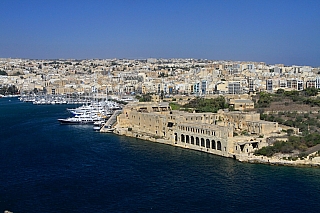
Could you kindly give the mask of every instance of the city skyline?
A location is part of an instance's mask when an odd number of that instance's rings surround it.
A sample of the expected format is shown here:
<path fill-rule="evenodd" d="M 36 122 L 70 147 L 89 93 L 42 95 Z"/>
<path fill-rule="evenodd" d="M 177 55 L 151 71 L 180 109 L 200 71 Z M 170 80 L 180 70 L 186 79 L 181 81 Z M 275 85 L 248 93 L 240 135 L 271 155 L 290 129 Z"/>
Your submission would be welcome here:
<path fill-rule="evenodd" d="M 318 13 L 320 6 L 318 1 L 279 1 L 255 1 L 251 0 L 243 1 L 178 1 L 73 1 L 9 1 L 5 0 L 0 2 L 0 7 L 4 9 L 0 16 L 0 27 L 4 29 L 0 35 L 0 58 L 31 58 L 35 59 L 72 58 L 76 59 L 93 58 L 198 58 L 214 60 L 251 61 L 263 61 L 269 64 L 301 65 L 320 66 L 319 58 L 320 50 L 320 17 Z"/>

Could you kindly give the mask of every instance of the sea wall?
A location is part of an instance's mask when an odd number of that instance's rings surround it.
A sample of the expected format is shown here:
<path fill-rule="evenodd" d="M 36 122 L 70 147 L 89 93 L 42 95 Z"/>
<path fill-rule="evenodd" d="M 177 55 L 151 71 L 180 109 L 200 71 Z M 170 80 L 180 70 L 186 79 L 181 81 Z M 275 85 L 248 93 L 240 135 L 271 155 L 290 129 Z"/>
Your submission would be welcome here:
<path fill-rule="evenodd" d="M 241 155 L 237 156 L 237 160 L 241 162 L 254 163 L 259 163 L 271 165 L 291 166 L 300 167 L 316 167 L 320 168 L 320 157 L 312 157 L 313 154 L 312 154 L 308 156 L 304 159 L 298 159 L 288 160 L 281 158 L 277 156 L 268 157 L 264 156 L 257 156 L 252 153 L 248 154 L 250 155 Z"/>
<path fill-rule="evenodd" d="M 289 160 L 280 155 L 271 158 L 258 156 L 253 156 L 254 151 L 268 145 L 267 138 L 281 136 L 281 132 L 276 122 L 261 121 L 258 113 L 252 112 L 232 112 L 220 110 L 216 113 L 190 113 L 172 110 L 168 103 L 138 103 L 129 103 L 123 110 L 122 114 L 117 116 L 117 122 L 114 128 L 114 133 L 126 136 L 185 148 L 236 159 L 241 162 L 299 166 L 304 165 L 319 166 L 319 162 L 314 158 L 310 158 Z"/>
<path fill-rule="evenodd" d="M 216 153 L 209 150 L 205 148 L 198 146 L 188 146 L 173 142 L 167 139 L 154 137 L 153 135 L 149 135 L 142 132 L 138 132 L 130 130 L 130 131 L 126 128 L 116 128 L 114 132 L 116 134 L 125 136 L 130 137 L 138 138 L 144 140 L 175 146 L 185 148 L 217 155 L 221 156 L 226 157 L 232 158 L 244 163 L 258 163 L 263 164 L 283 166 L 306 167 L 313 167 L 320 168 L 320 157 L 314 157 L 315 152 L 311 154 L 304 159 L 303 160 L 299 159 L 293 160 L 286 160 L 280 157 L 276 156 L 271 157 L 261 156 L 257 156 L 252 153 L 240 154 L 233 153 L 225 154 L 216 152 Z"/>

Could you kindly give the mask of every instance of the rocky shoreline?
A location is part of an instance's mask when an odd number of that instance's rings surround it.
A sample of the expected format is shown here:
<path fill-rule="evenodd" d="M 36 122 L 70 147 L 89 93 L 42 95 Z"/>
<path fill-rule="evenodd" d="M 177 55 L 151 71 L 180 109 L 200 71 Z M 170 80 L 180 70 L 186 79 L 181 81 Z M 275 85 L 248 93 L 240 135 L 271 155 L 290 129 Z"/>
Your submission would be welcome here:
<path fill-rule="evenodd" d="M 220 156 L 233 158 L 239 162 L 257 164 L 257 163 L 262 164 L 277 166 L 284 166 L 299 167 L 320 168 L 320 156 L 317 156 L 316 152 L 310 154 L 302 160 L 300 159 L 291 160 L 287 160 L 283 159 L 283 155 L 275 156 L 271 157 L 261 156 L 257 156 L 252 153 L 246 154 L 238 154 L 230 153 L 229 156 L 221 155 Z M 124 129 L 116 128 L 114 132 L 116 134 L 128 137 L 133 137 L 148 141 L 160 143 L 185 148 L 204 152 L 206 152 L 198 149 L 193 149 L 189 147 L 180 146 L 173 143 L 168 140 L 162 139 L 158 139 L 151 136 L 146 135 L 142 133 L 136 133 L 129 131 L 124 131 Z"/>
<path fill-rule="evenodd" d="M 242 162 L 253 163 L 257 163 L 271 165 L 282 166 L 301 167 L 305 167 L 320 168 L 320 157 L 314 157 L 315 153 L 311 154 L 304 159 L 288 160 L 283 159 L 276 156 L 271 157 L 261 156 L 250 155 L 248 156 L 239 156 L 239 157 L 238 161 Z"/>

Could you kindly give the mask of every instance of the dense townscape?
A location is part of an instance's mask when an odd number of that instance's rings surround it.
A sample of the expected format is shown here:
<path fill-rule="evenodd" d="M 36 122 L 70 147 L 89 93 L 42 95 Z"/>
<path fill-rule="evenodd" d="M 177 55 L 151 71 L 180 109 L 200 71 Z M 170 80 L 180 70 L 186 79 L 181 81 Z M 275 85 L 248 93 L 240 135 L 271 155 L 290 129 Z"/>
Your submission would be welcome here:
<path fill-rule="evenodd" d="M 95 107 L 96 114 L 103 114 L 109 118 L 108 122 L 98 126 L 101 132 L 112 132 L 119 134 L 196 150 L 213 154 L 234 158 L 240 161 L 287 165 L 305 165 L 320 166 L 318 131 L 317 122 L 313 122 L 311 129 L 308 120 L 294 121 L 289 119 L 291 113 L 279 110 L 265 110 L 274 100 L 287 100 L 286 107 L 291 102 L 318 105 L 317 93 L 320 86 L 320 68 L 305 66 L 286 66 L 282 64 L 268 65 L 262 62 L 217 61 L 197 59 L 159 59 L 150 58 L 137 60 L 122 59 L 90 60 L 44 60 L 0 59 L 0 94 L 5 96 L 12 95 L 20 95 L 26 97 L 44 96 L 50 99 L 50 103 L 58 103 L 62 100 L 66 103 L 66 97 L 81 98 L 97 98 L 101 100 L 107 97 L 118 102 L 128 104 L 121 110 L 117 107 L 113 116 L 108 112 L 102 110 L 103 106 Z M 75 115 L 79 117 L 58 120 L 64 123 L 78 123 L 84 119 L 82 115 Z M 309 118 L 311 111 L 301 109 L 292 113 L 299 113 Z M 301 135 L 308 139 L 312 138 L 313 143 L 305 142 Z M 88 124 L 88 111 L 85 115 Z M 298 98 L 301 93 L 305 97 Z M 318 109 L 312 109 L 316 114 Z M 302 125 L 306 121 L 308 126 Z M 92 123 L 97 120 L 91 119 Z"/>
<path fill-rule="evenodd" d="M 3 87 L 15 85 L 18 93 L 25 94 L 32 92 L 44 92 L 47 94 L 58 94 L 89 93 L 95 90 L 99 93 L 104 93 L 107 91 L 111 94 L 119 95 L 132 94 L 144 94 L 149 93 L 160 94 L 167 96 L 178 94 L 185 95 L 198 95 L 202 96 L 214 94 L 245 94 L 250 92 L 263 91 L 268 91 L 273 92 L 280 88 L 288 90 L 302 90 L 308 87 L 313 87 L 320 88 L 320 68 L 315 68 L 308 66 L 286 66 L 282 64 L 271 65 L 261 62 L 249 62 L 219 61 L 188 59 L 156 59 L 151 58 L 144 60 L 115 59 L 103 60 L 40 60 L 18 59 L 0 59 L 0 84 Z M 5 96 L 11 90 L 2 92 Z"/>

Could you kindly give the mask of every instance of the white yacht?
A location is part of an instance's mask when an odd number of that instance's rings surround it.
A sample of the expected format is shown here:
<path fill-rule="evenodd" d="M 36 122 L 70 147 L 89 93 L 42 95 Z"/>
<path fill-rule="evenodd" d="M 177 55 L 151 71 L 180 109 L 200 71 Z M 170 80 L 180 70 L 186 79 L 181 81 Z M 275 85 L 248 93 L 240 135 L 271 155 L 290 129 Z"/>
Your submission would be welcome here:
<path fill-rule="evenodd" d="M 97 131 L 101 131 L 100 130 L 103 126 L 105 123 L 105 121 L 103 120 L 99 120 L 101 121 L 97 121 L 93 123 L 94 127 L 93 125 L 93 130 Z"/>
<path fill-rule="evenodd" d="M 94 114 L 89 114 L 85 113 L 83 114 L 75 115 L 74 117 L 70 117 L 65 119 L 58 119 L 58 121 L 62 124 L 94 124 L 94 122 L 103 120 L 103 118 L 98 115 Z"/>

